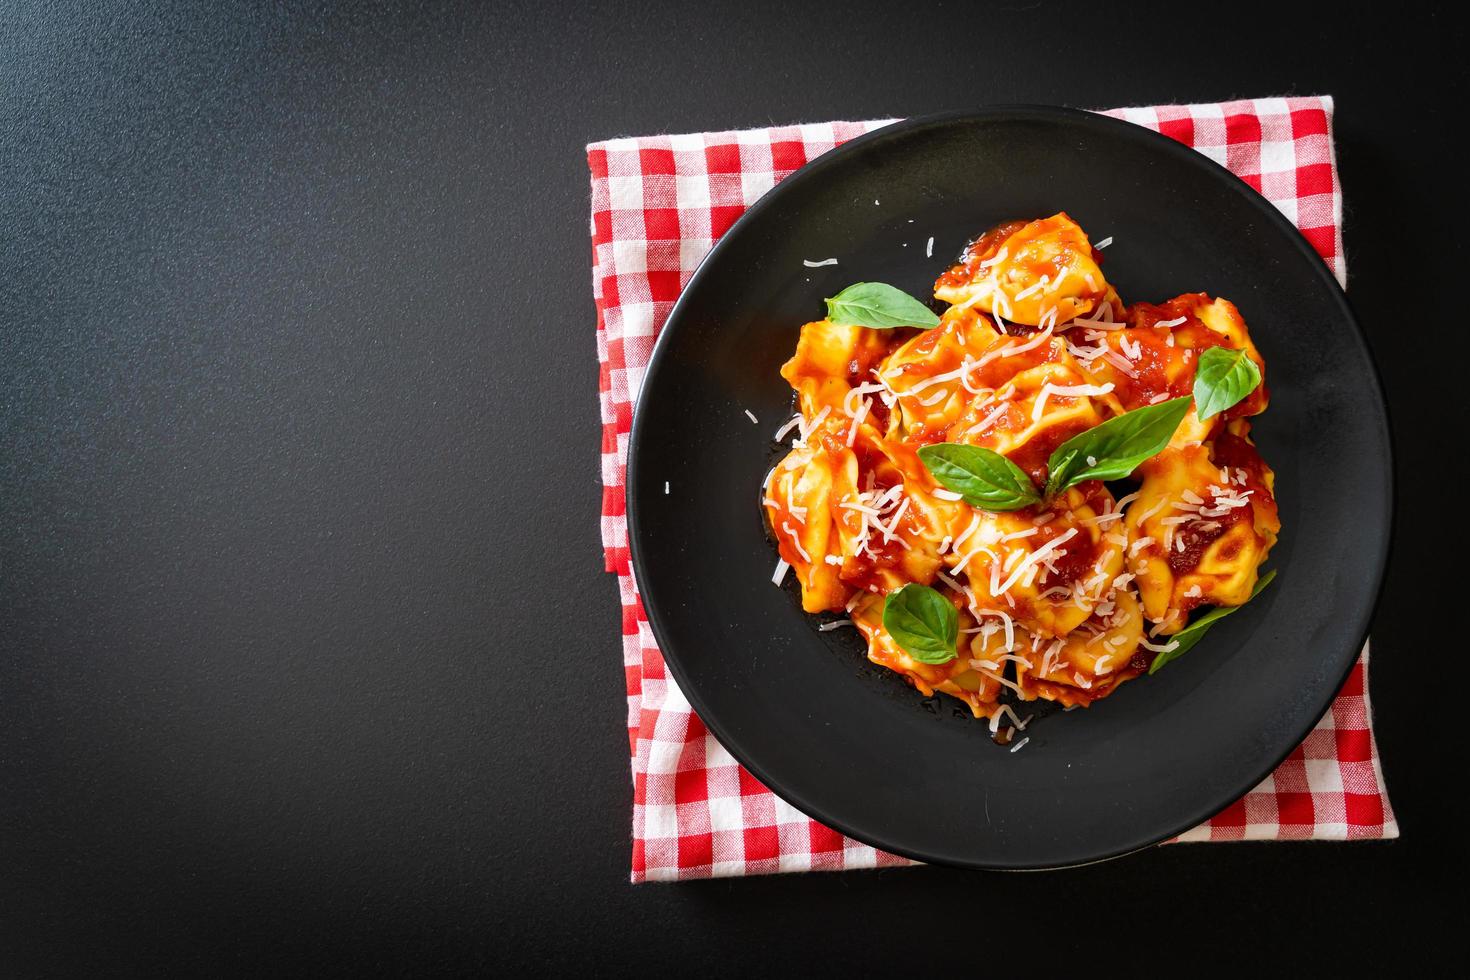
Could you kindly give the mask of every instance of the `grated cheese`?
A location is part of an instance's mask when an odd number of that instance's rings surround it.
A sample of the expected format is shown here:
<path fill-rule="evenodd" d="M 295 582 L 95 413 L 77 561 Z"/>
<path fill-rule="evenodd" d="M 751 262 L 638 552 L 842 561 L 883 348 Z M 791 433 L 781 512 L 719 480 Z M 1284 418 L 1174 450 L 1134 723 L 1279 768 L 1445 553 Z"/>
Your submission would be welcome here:
<path fill-rule="evenodd" d="M 919 401 L 919 404 L 924 407 L 931 407 L 949 396 L 948 392 L 941 390 L 926 398 Z M 963 385 L 968 379 L 962 376 L 961 379 Z"/>
<path fill-rule="evenodd" d="M 808 426 L 806 423 L 801 426 L 800 434 L 796 444 L 800 445 L 804 445 L 806 441 L 828 415 L 831 410 L 831 406 L 824 406 L 821 410 Z"/>
<path fill-rule="evenodd" d="M 1114 385 L 1110 382 L 1100 386 L 1087 384 L 1070 386 L 1059 386 L 1046 381 L 1042 387 L 1035 401 L 1032 413 L 1033 422 L 1039 422 L 1047 399 L 1052 394 L 1068 397 L 1098 396 L 1105 395 L 1114 390 Z"/>
<path fill-rule="evenodd" d="M 811 559 L 809 555 L 803 547 L 797 534 L 792 528 L 788 522 L 783 522 L 782 526 L 785 531 L 791 536 L 794 547 L 804 562 L 811 563 Z"/>
<path fill-rule="evenodd" d="M 844 398 L 843 406 L 845 414 L 852 418 L 858 409 L 858 400 L 866 400 L 862 397 L 868 394 L 881 392 L 885 391 L 885 384 L 880 383 L 863 383 L 848 391 Z"/>
<path fill-rule="evenodd" d="M 798 413 L 780 427 L 773 437 L 774 441 L 778 442 L 782 441 L 789 432 L 794 428 L 800 426 L 803 420 L 802 416 Z"/>
<path fill-rule="evenodd" d="M 972 431 L 982 430 L 989 427 L 995 420 L 1008 411 L 1010 407 L 1009 403 L 1003 403 L 999 405 L 977 424 Z"/>
<path fill-rule="evenodd" d="M 1066 552 L 1059 550 L 1064 543 L 1078 534 L 1078 528 L 1071 528 L 1035 551 L 1026 556 L 1011 573 L 1009 577 L 998 590 L 992 589 L 992 595 L 999 595 L 1007 592 L 1028 571 L 1042 561 L 1048 555 L 1058 551 L 1058 557 Z"/>
<path fill-rule="evenodd" d="M 852 447 L 861 424 L 868 414 L 871 405 L 871 401 L 867 399 L 863 399 L 856 415 L 853 416 L 851 425 L 846 438 L 846 446 Z"/>

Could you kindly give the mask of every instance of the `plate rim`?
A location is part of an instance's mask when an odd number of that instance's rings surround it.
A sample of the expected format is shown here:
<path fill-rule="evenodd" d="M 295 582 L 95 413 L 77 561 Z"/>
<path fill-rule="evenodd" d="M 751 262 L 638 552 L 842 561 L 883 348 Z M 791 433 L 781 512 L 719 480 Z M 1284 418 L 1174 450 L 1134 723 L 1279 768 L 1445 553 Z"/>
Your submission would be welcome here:
<path fill-rule="evenodd" d="M 1246 794 L 1277 769 L 1324 717 L 1356 664 L 1370 634 L 1372 621 L 1380 603 L 1394 536 L 1398 492 L 1393 433 L 1380 370 L 1366 336 L 1334 272 L 1298 228 L 1276 206 L 1230 170 L 1199 151 L 1144 126 L 1093 111 L 1055 105 L 1010 103 L 903 118 L 880 126 L 828 150 L 788 175 L 747 208 L 701 259 L 660 327 L 643 374 L 640 393 L 662 366 L 674 327 L 688 305 L 693 287 L 706 277 L 725 249 L 746 226 L 779 204 L 782 188 L 800 187 L 867 145 L 905 131 L 934 126 L 951 126 L 1025 120 L 1097 127 L 1142 142 L 1211 173 L 1224 181 L 1312 262 L 1313 274 L 1325 282 L 1341 317 L 1352 327 L 1350 335 L 1369 367 L 1370 386 L 1359 397 L 1367 397 L 1383 433 L 1385 451 L 1378 463 L 1383 479 L 1385 520 L 1372 548 L 1370 602 L 1365 605 L 1353 634 L 1359 638 L 1338 675 L 1309 715 L 1310 721 L 1267 768 L 1230 793 L 1223 803 L 1191 815 L 1166 833 L 1144 835 L 1148 839 L 1078 860 L 1044 864 L 973 859 L 962 856 L 926 853 L 855 831 L 841 816 L 825 812 L 749 758 L 728 735 L 730 730 L 706 710 L 707 705 L 666 640 L 662 614 L 652 602 L 641 602 L 663 659 L 693 711 L 715 739 L 764 786 L 806 816 L 869 846 L 922 863 L 977 870 L 1002 871 L 1045 871 L 1092 865 L 1147 850 L 1203 823 Z M 624 493 L 631 575 L 641 600 L 646 568 L 640 542 L 640 500 L 633 477 L 649 422 L 643 399 L 638 398 L 630 427 L 624 479 Z"/>

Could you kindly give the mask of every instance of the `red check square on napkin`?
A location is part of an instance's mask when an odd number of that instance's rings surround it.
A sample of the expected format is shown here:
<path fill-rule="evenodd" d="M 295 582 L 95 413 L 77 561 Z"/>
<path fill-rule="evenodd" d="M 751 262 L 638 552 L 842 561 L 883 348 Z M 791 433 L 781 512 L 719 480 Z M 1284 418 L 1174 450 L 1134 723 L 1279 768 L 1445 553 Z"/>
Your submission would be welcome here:
<path fill-rule="evenodd" d="M 602 419 L 602 535 L 606 566 L 619 583 L 634 795 L 632 874 L 633 882 L 909 864 L 909 860 L 855 841 L 805 816 L 760 784 L 709 734 L 668 672 L 645 617 L 630 565 L 624 494 L 627 442 L 637 396 L 655 338 L 701 258 L 750 205 L 798 167 L 848 140 L 893 120 L 810 124 L 743 131 L 615 139 L 587 147 L 591 179 L 593 265 Z M 1104 113 L 1164 133 L 1222 164 L 1253 187 L 1294 222 L 1346 286 L 1346 266 L 1341 237 L 1342 197 L 1333 155 L 1331 97 L 1302 97 L 1112 110 Z M 1323 719 L 1277 769 L 1250 793 L 1176 841 L 1397 838 L 1399 834 L 1382 778 L 1372 729 L 1366 648 Z"/>

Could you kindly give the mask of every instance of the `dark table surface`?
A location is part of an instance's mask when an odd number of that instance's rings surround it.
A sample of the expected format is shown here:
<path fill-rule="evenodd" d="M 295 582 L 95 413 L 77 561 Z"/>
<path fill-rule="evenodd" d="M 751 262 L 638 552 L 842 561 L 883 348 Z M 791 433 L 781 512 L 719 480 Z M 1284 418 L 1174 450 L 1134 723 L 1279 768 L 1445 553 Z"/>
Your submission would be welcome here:
<path fill-rule="evenodd" d="M 1395 962 L 1401 969 L 1459 933 L 1467 849 L 1451 790 L 1465 775 L 1454 662 L 1465 642 L 1451 583 L 1457 537 L 1449 474 L 1466 424 L 1457 344 L 1466 249 L 1456 227 L 1470 205 L 1457 144 L 1466 34 L 1447 19 L 1406 9 L 1365 17 L 1171 4 L 898 5 L 865 13 L 824 4 L 316 5 L 25 3 L 0 8 L 0 968 L 9 974 L 323 968 L 518 967 L 615 973 L 682 967 L 724 975 L 779 961 L 817 975 L 958 965 L 1004 969 L 1078 964 L 1076 953 L 1138 967 Z M 1373 685 L 1383 763 L 1404 836 L 1394 843 L 1177 846 L 1071 872 L 1006 876 L 935 868 L 630 887 L 630 806 L 616 585 L 600 568 L 597 394 L 584 143 L 613 135 L 906 115 L 1019 100 L 1093 107 L 1320 91 L 1335 95 L 1352 298 L 1379 361 L 1393 414 L 1399 484 L 1398 542 L 1376 617 Z"/>

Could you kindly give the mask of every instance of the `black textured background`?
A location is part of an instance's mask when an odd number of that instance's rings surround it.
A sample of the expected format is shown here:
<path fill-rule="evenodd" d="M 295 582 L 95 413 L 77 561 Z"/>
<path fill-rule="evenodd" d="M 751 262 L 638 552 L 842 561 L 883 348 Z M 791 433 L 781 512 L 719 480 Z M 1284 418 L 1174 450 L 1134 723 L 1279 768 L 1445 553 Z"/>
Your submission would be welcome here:
<path fill-rule="evenodd" d="M 617 974 L 643 967 L 735 975 L 775 961 L 810 973 L 1115 965 L 1179 971 L 1226 964 L 1408 966 L 1464 927 L 1465 824 L 1453 792 L 1465 777 L 1453 584 L 1454 492 L 1444 481 L 1462 427 L 1460 331 L 1466 185 L 1458 139 L 1466 32 L 1446 17 L 1398 6 L 1370 17 L 1274 4 L 1264 22 L 1237 5 L 1033 3 L 842 8 L 834 4 L 266 4 L 9 2 L 0 9 L 0 971 L 14 975 L 498 967 Z M 1100 106 L 1323 91 L 1335 94 L 1353 299 L 1384 373 L 1399 453 L 1398 543 L 1375 626 L 1374 691 L 1384 763 L 1405 836 L 1397 843 L 1181 846 L 1065 873 L 1005 876 L 927 869 L 629 887 L 629 799 L 616 585 L 602 572 L 598 538 L 598 427 L 584 143 L 613 135 L 923 113 L 1014 100 Z"/>

